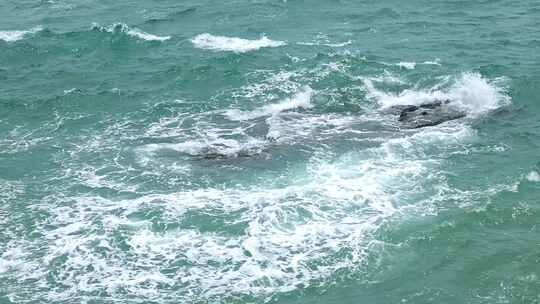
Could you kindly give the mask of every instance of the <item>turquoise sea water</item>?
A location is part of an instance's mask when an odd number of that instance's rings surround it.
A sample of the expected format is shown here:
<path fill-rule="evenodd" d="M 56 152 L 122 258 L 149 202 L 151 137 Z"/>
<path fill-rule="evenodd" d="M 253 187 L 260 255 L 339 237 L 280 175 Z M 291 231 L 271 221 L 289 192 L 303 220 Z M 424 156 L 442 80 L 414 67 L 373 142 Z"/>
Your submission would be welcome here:
<path fill-rule="evenodd" d="M 0 303 L 540 303 L 540 2 L 533 0 L 507 1 L 318 1 L 208 1 L 0 0 Z M 384 109 L 397 104 L 418 104 L 448 97 L 468 117 L 417 130 L 403 129 Z"/>

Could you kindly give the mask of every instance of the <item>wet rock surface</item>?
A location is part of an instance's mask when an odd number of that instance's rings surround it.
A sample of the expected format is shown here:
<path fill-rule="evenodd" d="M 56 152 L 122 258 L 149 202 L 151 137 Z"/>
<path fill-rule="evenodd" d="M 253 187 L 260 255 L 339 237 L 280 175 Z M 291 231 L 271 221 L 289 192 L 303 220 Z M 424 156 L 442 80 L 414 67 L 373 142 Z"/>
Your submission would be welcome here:
<path fill-rule="evenodd" d="M 384 113 L 389 114 L 398 115 L 398 120 L 403 128 L 410 128 L 412 129 L 438 125 L 447 121 L 454 120 L 465 117 L 466 113 L 451 106 L 451 100 L 437 100 L 432 102 L 426 103 L 419 105 L 396 105 L 384 110 Z"/>

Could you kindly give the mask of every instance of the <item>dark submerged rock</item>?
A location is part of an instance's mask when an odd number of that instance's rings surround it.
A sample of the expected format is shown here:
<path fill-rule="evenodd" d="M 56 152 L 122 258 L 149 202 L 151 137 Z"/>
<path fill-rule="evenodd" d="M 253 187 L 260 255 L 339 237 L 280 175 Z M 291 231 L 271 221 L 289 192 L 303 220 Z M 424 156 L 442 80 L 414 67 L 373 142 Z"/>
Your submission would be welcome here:
<path fill-rule="evenodd" d="M 226 143 L 212 143 L 196 152 L 189 153 L 194 159 L 199 160 L 212 160 L 233 159 L 244 158 L 256 156 L 262 154 L 266 148 L 269 142 L 268 141 L 260 144 L 261 145 L 245 146 L 240 146 L 230 145 Z"/>
<path fill-rule="evenodd" d="M 401 105 L 393 106 L 385 110 L 384 113 L 390 114 L 399 115 L 398 120 L 404 128 L 419 128 L 438 125 L 447 121 L 458 119 L 467 116 L 464 112 L 458 110 L 450 106 L 451 100 L 435 100 L 435 101 L 418 105 Z"/>

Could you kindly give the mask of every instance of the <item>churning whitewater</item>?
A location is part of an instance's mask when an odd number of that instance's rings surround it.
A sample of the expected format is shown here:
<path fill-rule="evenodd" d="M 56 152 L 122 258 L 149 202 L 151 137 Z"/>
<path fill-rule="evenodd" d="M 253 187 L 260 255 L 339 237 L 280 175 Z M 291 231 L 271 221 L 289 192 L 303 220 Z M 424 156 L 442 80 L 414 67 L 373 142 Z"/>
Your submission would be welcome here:
<path fill-rule="evenodd" d="M 49 215 L 40 229 L 44 235 L 33 241 L 12 240 L 2 255 L 3 273 L 17 273 L 16 280 L 21 283 L 29 279 L 47 287 L 51 265 L 58 274 L 57 281 L 68 288 L 45 293 L 46 298 L 56 301 L 66 301 L 82 294 L 106 293 L 121 299 L 123 289 L 140 298 L 214 299 L 245 294 L 264 297 L 292 291 L 315 284 L 329 284 L 340 271 L 360 271 L 371 252 L 379 250 L 381 245 L 374 236 L 388 220 L 419 215 L 433 208 L 433 202 L 413 199 L 428 193 L 453 194 L 442 178 L 435 173 L 441 165 L 437 155 L 456 152 L 475 139 L 476 133 L 467 122 L 446 124 L 412 133 L 368 131 L 367 123 L 390 124 L 386 117 L 373 116 L 377 108 L 412 100 L 421 101 L 440 96 L 451 96 L 472 113 L 488 115 L 489 111 L 509 103 L 504 91 L 479 75 L 467 73 L 460 76 L 450 77 L 432 87 L 418 90 L 410 89 L 396 95 L 376 87 L 376 77 L 364 79 L 366 94 L 373 103 L 373 110 L 362 115 L 335 115 L 307 111 L 316 106 L 314 99 L 321 93 L 305 85 L 291 96 L 246 112 L 236 109 L 187 115 L 179 114 L 151 125 L 139 139 L 154 138 L 153 143 L 133 147 L 135 170 L 114 164 L 115 160 L 95 167 L 87 164 L 65 163 L 59 180 L 70 186 L 125 193 L 123 199 L 89 193 L 66 197 L 60 194 L 51 194 L 33 208 Z M 256 182 L 251 186 L 237 185 L 228 187 L 202 186 L 182 191 L 157 192 L 131 180 L 160 178 L 171 172 L 188 176 L 201 170 L 193 157 L 218 156 L 233 160 L 240 156 L 257 157 L 263 167 L 275 151 L 288 149 L 310 149 L 304 170 L 293 171 L 278 184 Z M 110 149 L 116 132 L 111 129 L 90 142 L 81 144 L 77 150 L 88 153 L 103 153 Z M 372 143 L 357 152 L 351 151 L 336 157 L 325 147 L 338 140 Z M 218 221 L 231 232 L 224 235 L 213 230 L 189 228 L 197 218 Z M 176 144 L 158 134 L 167 134 L 172 124 L 181 129 L 182 122 L 187 119 L 199 122 L 176 136 Z M 28 252 L 43 251 L 41 256 L 29 259 Z M 115 243 L 116 234 L 124 235 L 122 243 Z M 170 291 L 163 294 L 156 291 L 165 287 Z M 164 168 L 160 163 L 173 165 Z M 310 266 L 323 262 L 323 266 Z"/>
<path fill-rule="evenodd" d="M 246 303 L 416 303 L 537 303 L 540 280 L 538 227 L 540 188 L 538 101 L 540 82 L 537 32 L 540 8 L 535 1 L 468 3 L 414 1 L 405 6 L 392 3 L 265 1 L 253 2 L 98 1 L 61 0 L 55 1 L 1 3 L 0 39 L 0 303 Z M 405 124 L 410 117 L 428 120 L 412 126 Z"/>

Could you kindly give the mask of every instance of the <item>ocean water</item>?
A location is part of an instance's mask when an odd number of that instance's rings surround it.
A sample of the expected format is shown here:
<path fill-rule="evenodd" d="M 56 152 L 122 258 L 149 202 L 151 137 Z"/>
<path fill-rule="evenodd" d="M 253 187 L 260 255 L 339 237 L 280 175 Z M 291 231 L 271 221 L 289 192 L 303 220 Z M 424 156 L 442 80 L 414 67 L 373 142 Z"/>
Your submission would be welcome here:
<path fill-rule="evenodd" d="M 0 303 L 438 303 L 540 303 L 540 4 L 537 0 L 447 1 L 258 0 L 254 1 L 0 0 Z M 449 99 L 468 116 L 431 127 L 404 130 L 384 109 L 399 104 L 419 104 L 437 99 Z"/>

